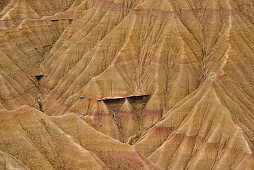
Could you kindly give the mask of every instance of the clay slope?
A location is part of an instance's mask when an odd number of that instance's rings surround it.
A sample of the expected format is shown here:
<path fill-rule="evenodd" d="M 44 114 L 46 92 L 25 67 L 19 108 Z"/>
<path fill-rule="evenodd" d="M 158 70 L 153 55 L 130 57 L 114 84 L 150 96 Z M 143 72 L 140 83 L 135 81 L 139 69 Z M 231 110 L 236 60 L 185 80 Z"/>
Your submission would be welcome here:
<path fill-rule="evenodd" d="M 164 118 L 139 139 L 135 146 L 138 150 L 163 169 L 214 169 L 252 169 L 254 165 L 253 154 L 252 156 L 253 141 L 253 137 L 248 134 L 249 129 L 244 131 L 238 123 L 238 121 L 227 108 L 223 106 L 217 94 L 217 85 L 212 80 L 208 80 L 198 91 L 194 92 L 192 96 L 188 97 L 178 104 L 171 110 L 167 114 Z"/>
<path fill-rule="evenodd" d="M 68 24 L 69 24 L 69 20 L 63 20 L 56 23 L 46 20 L 30 20 L 25 22 L 18 28 L 8 29 L 4 31 L 0 32 L 0 39 L 1 43 L 0 48 L 1 57 L 0 68 L 0 89 L 1 87 L 0 96 L 0 108 L 13 109 L 26 104 L 39 109 L 39 104 L 37 99 L 40 95 L 39 85 L 34 75 L 40 74 L 40 70 L 38 68 L 43 59 L 44 54 L 49 50 Z"/>
<path fill-rule="evenodd" d="M 44 16 L 50 16 L 62 11 L 65 11 L 80 4 L 83 1 L 77 0 L 69 0 L 63 1 L 57 0 L 57 1 L 37 0 L 13 0 L 5 1 L 5 0 L 1 2 L 0 13 L 0 25 L 1 29 L 18 26 L 23 20 L 28 19 L 36 19 L 40 18 Z"/>
<path fill-rule="evenodd" d="M 29 142 L 21 146 L 28 150 L 32 149 L 38 153 L 34 158 L 42 169 L 49 168 L 78 168 L 87 167 L 115 169 L 241 169 L 254 169 L 254 85 L 253 53 L 254 41 L 254 23 L 253 2 L 249 0 L 99 0 L 54 1 L 49 5 L 49 1 L 39 0 L 33 1 L 22 0 L 10 2 L 2 11 L 2 17 L 11 20 L 4 23 L 18 27 L 0 31 L 0 61 L 0 110 L 4 109 L 2 118 L 14 121 L 20 120 L 19 124 L 12 127 L 14 134 L 8 138 L 15 139 L 14 132 Z M 31 155 L 24 156 L 19 147 L 14 144 L 10 152 L 4 142 L 0 150 L 4 155 L 3 161 L 24 168 L 36 168 L 35 162 L 29 162 Z M 80 158 L 69 162 L 67 152 L 70 147 L 70 152 L 80 154 Z M 22 131 L 22 121 L 27 123 L 28 130 Z M 1 130 L 3 137 L 8 136 L 5 130 Z M 54 131 L 55 136 L 50 135 L 47 129 Z M 52 141 L 44 145 L 43 138 Z M 21 105 L 28 105 L 42 112 L 23 106 Z M 23 22 L 14 19 L 25 17 Z M 59 152 L 62 154 L 60 158 L 54 155 Z M 58 141 L 59 133 L 64 138 Z M 36 79 L 35 75 L 43 77 L 39 80 Z M 63 141 L 68 149 L 62 146 Z M 49 12 L 43 12 L 45 8 Z M 30 125 L 37 129 L 32 129 Z"/>
<path fill-rule="evenodd" d="M 24 106 L 12 111 L 1 111 L 0 115 L 1 127 L 0 134 L 1 138 L 0 143 L 0 150 L 11 155 L 16 159 L 3 154 L 5 156 L 6 168 L 12 163 L 17 166 L 23 165 L 23 168 L 36 169 L 130 169 L 158 169 L 149 160 L 137 153 L 133 147 L 127 144 L 123 144 L 97 131 L 74 114 L 71 114 L 59 117 L 49 117 L 37 110 L 26 106 Z"/>
<path fill-rule="evenodd" d="M 14 169 L 12 168 L 23 170 L 27 170 L 28 168 L 26 167 L 21 163 L 17 160 L 11 156 L 5 153 L 1 152 L 0 153 L 1 160 L 0 163 L 0 168 L 3 169 Z"/>

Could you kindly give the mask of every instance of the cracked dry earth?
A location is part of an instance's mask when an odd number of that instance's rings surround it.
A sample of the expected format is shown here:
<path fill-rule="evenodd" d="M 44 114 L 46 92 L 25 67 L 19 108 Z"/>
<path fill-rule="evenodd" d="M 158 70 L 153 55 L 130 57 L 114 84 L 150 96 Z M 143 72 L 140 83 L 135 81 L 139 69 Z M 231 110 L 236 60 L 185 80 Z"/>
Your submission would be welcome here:
<path fill-rule="evenodd" d="M 91 169 L 134 170 L 138 169 L 175 170 L 189 169 L 194 170 L 254 170 L 254 164 L 254 4 L 254 0 L 53 0 L 1 0 L 0 5 L 0 169 L 7 170 L 66 170 Z"/>

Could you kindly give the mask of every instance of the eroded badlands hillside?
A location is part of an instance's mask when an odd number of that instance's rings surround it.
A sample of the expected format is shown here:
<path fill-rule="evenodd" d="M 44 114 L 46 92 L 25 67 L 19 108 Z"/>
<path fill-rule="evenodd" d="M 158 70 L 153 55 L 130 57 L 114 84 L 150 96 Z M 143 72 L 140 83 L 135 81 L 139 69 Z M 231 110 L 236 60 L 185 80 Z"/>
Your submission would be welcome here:
<path fill-rule="evenodd" d="M 61 0 L 9 0 L 0 2 L 0 169 L 71 169 L 75 170 L 80 169 L 149 169 L 174 170 L 189 169 L 196 170 L 219 169 L 254 170 L 254 5 L 253 0 Z"/>

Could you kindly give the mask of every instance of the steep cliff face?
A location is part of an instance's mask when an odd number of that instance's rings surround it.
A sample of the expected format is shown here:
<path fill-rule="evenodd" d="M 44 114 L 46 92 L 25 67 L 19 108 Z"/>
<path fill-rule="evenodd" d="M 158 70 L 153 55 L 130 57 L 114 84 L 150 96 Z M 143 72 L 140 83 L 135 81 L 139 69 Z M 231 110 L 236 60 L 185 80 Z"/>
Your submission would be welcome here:
<path fill-rule="evenodd" d="M 103 169 L 254 169 L 254 88 L 253 50 L 254 42 L 254 17 L 253 2 L 249 0 L 110 0 L 70 0 L 66 1 L 22 0 L 11 0 L 0 12 L 0 110 L 4 110 L 0 116 L 1 125 L 0 158 L 0 167 L 5 166 L 5 162 L 24 169 L 36 169 L 37 164 L 42 169 L 57 169 L 61 168 L 74 169 L 86 168 Z M 32 150 L 37 153 L 33 155 L 25 154 Z M 16 141 L 24 141 L 18 147 Z M 11 144 L 6 144 L 7 137 Z M 68 160 L 78 157 L 75 161 Z M 61 154 L 60 158 L 55 154 Z M 71 151 L 72 155 L 66 153 Z M 31 161 L 32 156 L 35 161 Z"/>

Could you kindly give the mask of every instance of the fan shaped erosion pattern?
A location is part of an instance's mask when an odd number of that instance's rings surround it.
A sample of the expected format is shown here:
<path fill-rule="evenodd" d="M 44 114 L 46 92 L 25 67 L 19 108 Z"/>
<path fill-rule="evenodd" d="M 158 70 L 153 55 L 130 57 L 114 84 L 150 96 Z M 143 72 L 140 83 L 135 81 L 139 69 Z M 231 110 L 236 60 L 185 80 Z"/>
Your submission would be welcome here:
<path fill-rule="evenodd" d="M 215 169 L 222 170 L 254 170 L 254 2 L 250 0 L 63 0 L 1 0 L 0 5 L 0 169 L 44 170 L 53 169 L 65 170 L 89 169 L 112 169 L 116 170 L 131 169 L 179 170 L 183 169 L 200 170 Z"/>

